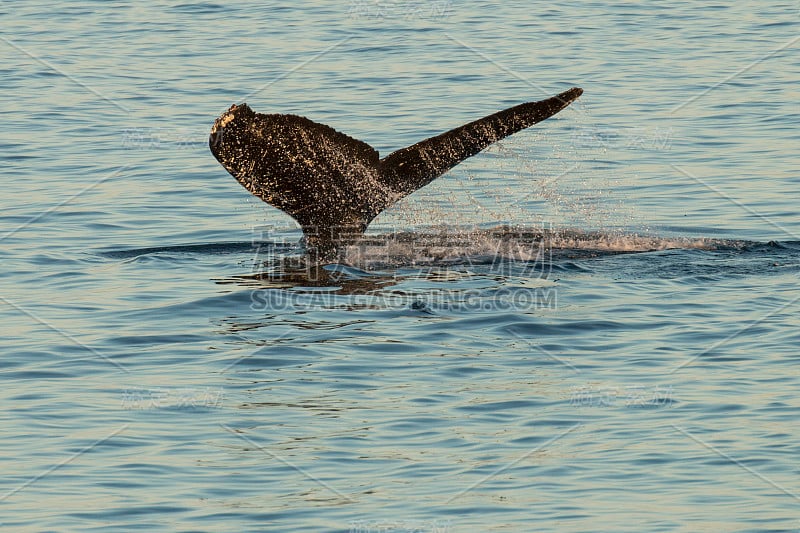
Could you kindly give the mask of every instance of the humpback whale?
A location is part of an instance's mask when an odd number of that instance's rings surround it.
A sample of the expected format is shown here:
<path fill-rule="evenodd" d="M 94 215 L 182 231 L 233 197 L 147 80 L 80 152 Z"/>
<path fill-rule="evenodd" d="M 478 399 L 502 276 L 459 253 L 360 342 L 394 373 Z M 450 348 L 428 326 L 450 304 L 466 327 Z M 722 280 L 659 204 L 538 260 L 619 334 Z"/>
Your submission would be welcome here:
<path fill-rule="evenodd" d="M 340 246 L 355 242 L 379 213 L 402 198 L 423 187 L 458 164 L 500 140 L 550 117 L 563 109 L 582 94 L 582 89 L 576 87 L 544 100 L 520 104 L 466 124 L 396 151 L 381 159 L 377 150 L 366 143 L 304 117 L 290 114 L 262 114 L 254 112 L 247 104 L 233 105 L 214 122 L 209 139 L 210 151 L 227 171 L 251 193 L 293 217 L 302 226 L 307 252 L 316 260 L 334 259 Z"/>

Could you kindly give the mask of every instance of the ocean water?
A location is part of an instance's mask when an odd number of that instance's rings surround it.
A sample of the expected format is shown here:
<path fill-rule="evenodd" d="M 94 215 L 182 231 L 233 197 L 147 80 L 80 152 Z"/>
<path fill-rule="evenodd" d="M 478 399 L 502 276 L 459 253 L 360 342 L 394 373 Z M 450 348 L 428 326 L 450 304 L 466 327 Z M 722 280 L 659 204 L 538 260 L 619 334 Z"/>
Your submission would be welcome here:
<path fill-rule="evenodd" d="M 674 1 L 601 3 L 364 1 L 287 3 L 99 2 L 2 0 L 0 4 L 0 138 L 3 184 L 0 219 L 0 399 L 0 531 L 238 531 L 437 532 L 506 531 L 800 531 L 800 289 L 800 157 L 800 3 L 759 1 L 734 5 Z M 375 219 L 369 239 L 347 251 L 347 263 L 311 269 L 298 265 L 300 232 L 287 216 L 252 197 L 214 160 L 206 144 L 213 120 L 233 103 L 246 102 L 258 112 L 299 113 L 370 143 L 384 154 L 505 107 L 550 96 L 574 85 L 586 92 L 571 108 L 467 161 Z"/>

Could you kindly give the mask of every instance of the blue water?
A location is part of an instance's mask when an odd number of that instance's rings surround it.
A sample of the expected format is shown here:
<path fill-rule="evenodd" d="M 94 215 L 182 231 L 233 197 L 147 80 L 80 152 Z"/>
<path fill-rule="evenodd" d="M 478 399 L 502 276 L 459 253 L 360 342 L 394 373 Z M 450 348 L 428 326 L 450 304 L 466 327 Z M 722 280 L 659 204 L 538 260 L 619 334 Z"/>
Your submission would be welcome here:
<path fill-rule="evenodd" d="M 796 531 L 800 529 L 800 372 L 800 219 L 796 216 L 800 186 L 800 6 L 796 1 L 705 5 L 689 2 L 569 4 L 417 2 L 50 2 L 0 1 L 0 137 L 3 183 L 0 229 L 0 354 L 0 528 L 5 531 Z M 210 126 L 232 103 L 245 101 L 258 112 L 299 113 L 370 143 L 383 154 L 505 107 L 549 96 L 573 86 L 585 88 L 581 99 L 559 115 L 471 159 L 377 218 L 369 242 L 348 251 L 348 264 L 310 271 L 294 265 L 300 233 L 288 217 L 251 196 L 217 163 L 206 147 Z"/>

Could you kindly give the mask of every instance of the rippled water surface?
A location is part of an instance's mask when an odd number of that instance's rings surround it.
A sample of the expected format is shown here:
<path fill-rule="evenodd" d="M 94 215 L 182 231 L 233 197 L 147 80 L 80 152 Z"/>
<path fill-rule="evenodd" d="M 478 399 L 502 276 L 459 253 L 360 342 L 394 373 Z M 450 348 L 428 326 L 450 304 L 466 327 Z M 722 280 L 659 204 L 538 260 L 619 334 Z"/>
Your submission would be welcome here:
<path fill-rule="evenodd" d="M 800 222 L 796 214 L 800 189 L 800 5 L 796 2 L 692 3 L 371 2 L 46 2 L 0 1 L 0 139 L 3 179 L 1 234 L 0 529 L 11 531 L 797 531 L 800 527 L 800 328 Z M 215 161 L 206 144 L 211 124 L 232 103 L 245 101 L 258 112 L 301 113 L 389 152 L 508 106 L 549 96 L 573 86 L 584 87 L 584 96 L 560 114 L 479 154 L 377 218 L 369 238 L 348 250 L 346 264 L 311 268 L 301 263 L 300 233 L 288 217 L 251 196 Z"/>

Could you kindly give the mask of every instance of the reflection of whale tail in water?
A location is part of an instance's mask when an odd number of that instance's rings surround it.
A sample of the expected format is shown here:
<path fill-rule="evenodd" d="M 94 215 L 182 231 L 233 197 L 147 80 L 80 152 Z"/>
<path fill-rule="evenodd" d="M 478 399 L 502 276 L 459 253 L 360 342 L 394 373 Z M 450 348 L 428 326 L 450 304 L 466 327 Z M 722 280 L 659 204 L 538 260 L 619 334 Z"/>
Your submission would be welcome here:
<path fill-rule="evenodd" d="M 394 152 L 382 159 L 375 149 L 328 126 L 294 115 L 254 113 L 246 104 L 234 105 L 214 122 L 209 142 L 211 151 L 224 167 L 250 192 L 295 218 L 303 228 L 307 246 L 325 256 L 332 254 L 338 245 L 354 240 L 380 212 L 405 196 L 426 185 L 456 165 L 495 142 L 558 113 L 583 93 L 581 88 L 573 88 L 549 99 L 518 105 L 488 116 Z"/>

